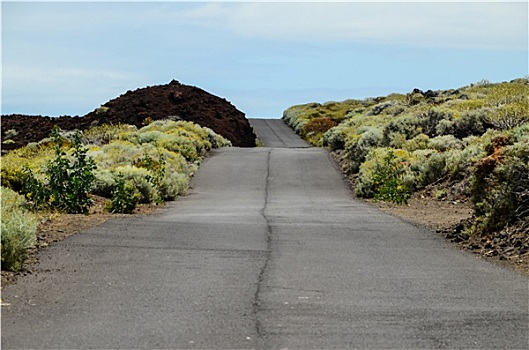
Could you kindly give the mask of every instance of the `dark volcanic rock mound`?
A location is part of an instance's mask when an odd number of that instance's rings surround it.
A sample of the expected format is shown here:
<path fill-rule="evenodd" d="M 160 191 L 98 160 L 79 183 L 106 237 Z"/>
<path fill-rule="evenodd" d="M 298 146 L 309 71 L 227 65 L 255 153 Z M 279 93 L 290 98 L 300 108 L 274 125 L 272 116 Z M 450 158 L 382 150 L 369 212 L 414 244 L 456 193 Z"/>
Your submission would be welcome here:
<path fill-rule="evenodd" d="M 54 125 L 58 125 L 62 130 L 86 129 L 92 126 L 108 123 L 123 123 L 130 124 L 140 127 L 144 125 L 147 119 L 156 120 L 171 117 L 194 122 L 202 126 L 208 127 L 231 141 L 234 146 L 243 147 L 254 147 L 256 137 L 244 114 L 226 100 L 211 94 L 197 87 L 185 85 L 173 80 L 170 84 L 147 87 L 128 92 L 110 101 L 83 117 L 71 117 L 67 116 L 55 118 L 36 116 L 12 115 L 2 116 L 2 136 L 4 140 L 7 131 L 13 129 L 19 134 L 10 138 L 15 142 L 2 144 L 2 149 L 7 150 L 23 146 L 29 142 L 36 142 L 48 136 Z"/>

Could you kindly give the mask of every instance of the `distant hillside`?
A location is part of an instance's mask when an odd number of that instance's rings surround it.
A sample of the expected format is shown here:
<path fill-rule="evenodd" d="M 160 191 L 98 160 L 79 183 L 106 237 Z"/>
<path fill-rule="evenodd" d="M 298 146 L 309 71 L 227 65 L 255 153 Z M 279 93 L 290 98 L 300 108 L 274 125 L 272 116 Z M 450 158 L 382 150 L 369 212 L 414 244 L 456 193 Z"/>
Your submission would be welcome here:
<path fill-rule="evenodd" d="M 84 117 L 72 117 L 68 116 L 53 118 L 40 116 L 10 115 L 2 116 L 2 123 L 1 128 L 3 141 L 11 140 L 2 144 L 2 150 L 9 150 L 23 146 L 29 142 L 37 142 L 48 136 L 53 126 L 57 125 L 64 130 L 80 129 L 85 130 L 92 126 L 107 123 L 121 123 L 134 125 L 140 127 L 146 124 L 150 121 L 168 118 L 190 121 L 208 127 L 231 141 L 234 146 L 247 147 L 254 147 L 256 137 L 243 112 L 236 109 L 231 103 L 224 99 L 213 95 L 197 87 L 185 85 L 173 80 L 168 84 L 141 88 L 134 91 L 128 91 L 122 95 L 107 102 Z"/>

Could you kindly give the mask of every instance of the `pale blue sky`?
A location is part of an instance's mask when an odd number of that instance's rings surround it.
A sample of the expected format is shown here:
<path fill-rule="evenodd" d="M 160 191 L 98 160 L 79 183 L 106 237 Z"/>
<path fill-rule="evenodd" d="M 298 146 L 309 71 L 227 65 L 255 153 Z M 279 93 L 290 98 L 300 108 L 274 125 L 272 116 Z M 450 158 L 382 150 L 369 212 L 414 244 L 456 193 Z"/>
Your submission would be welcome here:
<path fill-rule="evenodd" d="M 286 3 L 254 2 L 33 2 L 2 2 L 2 114 L 83 115 L 125 92 L 142 87 L 167 83 L 174 79 L 189 85 L 194 85 L 230 101 L 249 117 L 279 118 L 287 107 L 295 104 L 380 96 L 393 92 L 408 92 L 415 88 L 435 90 L 460 87 L 484 79 L 495 82 L 528 76 L 528 2 L 454 2 L 296 2 Z"/>

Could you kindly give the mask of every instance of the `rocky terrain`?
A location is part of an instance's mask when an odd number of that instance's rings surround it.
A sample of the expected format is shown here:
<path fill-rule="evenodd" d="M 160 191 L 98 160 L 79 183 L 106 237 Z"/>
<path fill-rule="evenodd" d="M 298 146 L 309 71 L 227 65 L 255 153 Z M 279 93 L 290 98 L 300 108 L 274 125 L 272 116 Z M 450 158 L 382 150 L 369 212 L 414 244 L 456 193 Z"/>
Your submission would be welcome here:
<path fill-rule="evenodd" d="M 64 116 L 55 118 L 43 116 L 13 115 L 3 115 L 1 124 L 2 140 L 6 141 L 6 131 L 15 130 L 9 134 L 9 142 L 3 142 L 2 147 L 5 151 L 21 147 L 30 142 L 37 142 L 48 136 L 54 125 L 58 125 L 62 130 L 86 129 L 96 125 L 111 123 L 115 124 L 120 123 L 130 124 L 140 127 L 146 124 L 150 121 L 167 118 L 180 119 L 194 122 L 202 126 L 208 127 L 231 141 L 234 146 L 243 147 L 254 147 L 256 137 L 244 113 L 240 111 L 227 100 L 211 94 L 197 87 L 185 85 L 173 80 L 169 84 L 146 87 L 132 91 L 128 91 L 120 96 L 107 102 L 86 115 L 81 117 Z"/>

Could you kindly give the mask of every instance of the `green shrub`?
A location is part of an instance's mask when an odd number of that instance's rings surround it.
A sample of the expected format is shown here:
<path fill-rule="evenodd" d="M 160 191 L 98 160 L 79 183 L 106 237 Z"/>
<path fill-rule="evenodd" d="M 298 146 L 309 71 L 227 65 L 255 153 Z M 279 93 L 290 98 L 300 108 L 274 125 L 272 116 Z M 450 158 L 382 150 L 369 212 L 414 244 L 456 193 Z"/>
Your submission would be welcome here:
<path fill-rule="evenodd" d="M 356 191 L 357 195 L 369 198 L 374 197 L 376 200 L 389 201 L 400 204 L 406 204 L 411 196 L 410 187 L 404 180 L 404 175 L 406 171 L 406 163 L 401 160 L 410 158 L 407 152 L 401 150 L 396 152 L 392 149 L 388 148 L 377 148 L 369 152 L 365 162 L 361 165 L 359 175 Z"/>
<path fill-rule="evenodd" d="M 463 142 L 452 135 L 443 135 L 445 136 L 440 136 L 430 139 L 428 143 L 428 147 L 436 150 L 440 152 L 445 152 L 452 149 L 459 149 L 459 150 L 463 148 Z"/>
<path fill-rule="evenodd" d="M 34 202 L 37 207 L 41 207 L 53 209 L 69 213 L 80 213 L 87 214 L 89 208 L 93 202 L 90 193 L 93 187 L 95 180 L 94 170 L 96 168 L 94 160 L 87 156 L 87 150 L 82 143 L 82 134 L 78 131 L 72 136 L 71 145 L 71 156 L 68 155 L 64 146 L 65 140 L 60 134 L 60 129 L 56 126 L 52 131 L 51 135 L 55 145 L 55 158 L 48 163 L 47 171 L 45 171 L 46 181 L 39 180 L 30 169 L 26 169 L 23 177 L 25 180 L 23 191 L 28 199 Z"/>
<path fill-rule="evenodd" d="M 330 129 L 322 135 L 322 145 L 325 147 L 329 147 L 331 151 L 339 150 L 340 149 L 344 149 L 345 145 L 345 139 L 347 135 L 347 130 L 342 127 L 336 127 Z"/>
<path fill-rule="evenodd" d="M 122 173 L 120 173 L 114 176 L 114 187 L 112 191 L 112 195 L 111 200 L 107 201 L 105 205 L 106 210 L 112 213 L 120 213 L 129 214 L 133 213 L 140 199 L 141 195 L 131 181 L 126 181 Z"/>
<path fill-rule="evenodd" d="M 406 139 L 411 139 L 418 135 L 422 133 L 422 128 L 421 128 L 419 119 L 413 115 L 403 115 L 395 118 L 386 124 L 383 132 L 384 136 L 384 144 L 389 145 L 391 140 L 391 135 L 396 133 L 397 134 L 405 135 Z"/>
<path fill-rule="evenodd" d="M 397 141 L 396 135 L 401 135 L 399 134 L 393 134 L 392 146 L 396 148 L 402 148 L 410 152 L 417 150 L 421 150 L 429 148 L 430 140 L 429 136 L 421 133 L 410 140 L 406 140 L 402 141 L 401 140 Z M 400 147 L 395 147 L 398 145 Z"/>
<path fill-rule="evenodd" d="M 430 137 L 434 137 L 437 136 L 437 127 L 440 122 L 444 120 L 451 119 L 453 114 L 447 111 L 430 109 L 417 115 L 418 123 L 420 127 L 422 132 Z"/>
<path fill-rule="evenodd" d="M 437 135 L 452 135 L 459 139 L 474 135 L 478 136 L 483 134 L 486 131 L 487 117 L 491 112 L 491 108 L 482 108 L 474 110 L 466 111 L 461 113 L 457 112 L 451 118 L 447 118 L 440 121 L 439 122 L 436 127 L 436 131 Z"/>
<path fill-rule="evenodd" d="M 136 130 L 135 126 L 131 125 L 123 124 L 104 124 L 100 126 L 96 126 L 89 129 L 84 132 L 84 136 L 88 143 L 100 146 L 109 143 L 114 140 L 119 139 L 121 134 L 130 132 Z"/>
<path fill-rule="evenodd" d="M 396 149 L 404 149 L 406 146 L 407 140 L 407 136 L 398 132 L 390 132 L 390 133 L 386 135 L 383 144 Z"/>
<path fill-rule="evenodd" d="M 42 145 L 33 143 L 21 148 L 10 151 L 8 154 L 2 155 L 1 169 L 0 171 L 2 186 L 9 188 L 20 193 L 26 185 L 26 169 L 30 169 L 41 182 L 45 180 L 43 173 L 46 169 L 48 163 L 53 159 L 54 151 L 50 144 Z"/>
<path fill-rule="evenodd" d="M 463 178 L 469 176 L 472 171 L 472 168 L 479 159 L 483 158 L 486 154 L 481 143 L 481 137 L 468 137 L 463 140 L 463 149 L 458 149 L 454 148 L 450 149 L 445 152 L 446 169 L 446 173 L 451 175 L 453 177 L 459 177 Z"/>
<path fill-rule="evenodd" d="M 100 196 L 107 198 L 111 198 L 114 189 L 115 183 L 114 175 L 111 169 L 103 169 L 99 167 L 94 173 L 95 177 L 94 189 L 93 187 L 92 194 Z"/>
<path fill-rule="evenodd" d="M 399 204 L 407 204 L 410 197 L 410 191 L 408 186 L 404 183 L 403 178 L 399 171 L 403 166 L 397 162 L 397 158 L 391 149 L 384 158 L 382 163 L 378 163 L 373 175 L 374 193 L 374 200 L 390 201 Z"/>
<path fill-rule="evenodd" d="M 149 179 L 152 173 L 147 169 L 143 168 L 139 168 L 131 165 L 126 165 L 124 166 L 117 167 L 113 170 L 117 173 L 121 173 L 126 181 L 129 181 L 133 184 L 140 194 L 140 203 L 154 203 L 158 200 L 159 196 L 159 191 L 153 184 Z"/>
<path fill-rule="evenodd" d="M 529 85 L 525 82 L 516 82 L 493 85 L 491 88 L 491 93 L 487 96 L 487 100 L 494 109 L 493 111 L 488 117 L 487 121 L 494 125 L 498 130 L 508 130 L 523 124 L 529 122 Z"/>
<path fill-rule="evenodd" d="M 372 106 L 368 112 L 369 115 L 378 115 L 380 114 L 389 108 L 394 106 L 398 103 L 395 101 L 389 100 L 391 101 L 385 101 Z"/>
<path fill-rule="evenodd" d="M 33 247 L 36 241 L 37 220 L 35 216 L 26 209 L 27 205 L 24 197 L 5 187 L 0 187 L 1 207 L 1 255 L 2 269 L 17 271 L 21 269 L 26 256 L 27 249 Z"/>
<path fill-rule="evenodd" d="M 508 134 L 502 134 L 492 139 L 491 143 L 487 145 L 488 156 L 476 163 L 473 174 L 471 191 L 477 222 L 476 228 L 483 233 L 496 231 L 513 222 L 529 216 L 529 141 L 529 136 L 523 136 L 517 139 Z"/>
<path fill-rule="evenodd" d="M 173 200 L 177 197 L 181 195 L 185 195 L 189 187 L 189 177 L 184 174 L 175 172 L 166 173 L 160 184 L 160 191 L 162 195 L 164 200 Z"/>
<path fill-rule="evenodd" d="M 412 181 L 413 185 L 413 189 L 420 189 L 425 187 L 444 177 L 447 173 L 446 166 L 446 154 L 443 152 L 438 152 L 432 149 L 425 149 L 421 150 L 417 150 L 413 152 L 410 170 L 412 171 L 413 177 Z"/>

